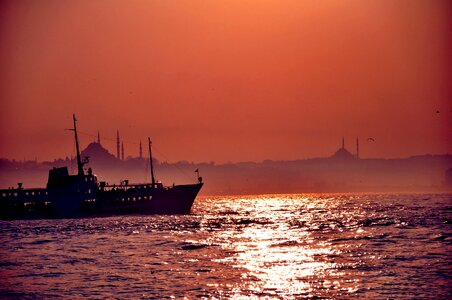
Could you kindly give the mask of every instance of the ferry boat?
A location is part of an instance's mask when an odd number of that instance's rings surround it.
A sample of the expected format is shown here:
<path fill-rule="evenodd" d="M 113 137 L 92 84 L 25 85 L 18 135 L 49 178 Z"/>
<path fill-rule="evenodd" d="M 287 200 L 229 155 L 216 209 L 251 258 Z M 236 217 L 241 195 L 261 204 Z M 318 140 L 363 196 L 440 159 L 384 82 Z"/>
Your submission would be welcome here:
<path fill-rule="evenodd" d="M 73 128 L 76 147 L 78 172 L 74 175 L 70 175 L 67 167 L 54 168 L 50 170 L 46 188 L 23 188 L 22 183 L 18 183 L 17 187 L 0 190 L 0 219 L 40 218 L 83 217 L 89 216 L 129 214 L 189 214 L 196 197 L 203 185 L 202 178 L 198 175 L 198 182 L 193 184 L 165 186 L 155 180 L 152 158 L 152 146 L 150 138 L 148 138 L 151 176 L 151 182 L 142 184 L 129 184 L 128 180 L 124 180 L 118 185 L 109 185 L 97 179 L 90 167 L 85 174 L 84 166 L 87 161 L 82 161 L 80 154 L 75 115 L 73 115 Z"/>

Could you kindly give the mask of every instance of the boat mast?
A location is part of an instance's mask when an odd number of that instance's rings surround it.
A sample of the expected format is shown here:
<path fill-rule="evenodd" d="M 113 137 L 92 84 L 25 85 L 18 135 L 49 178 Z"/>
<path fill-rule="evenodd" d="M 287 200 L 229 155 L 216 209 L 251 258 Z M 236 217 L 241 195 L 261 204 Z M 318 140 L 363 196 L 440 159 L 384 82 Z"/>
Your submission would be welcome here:
<path fill-rule="evenodd" d="M 75 114 L 73 114 L 74 131 L 75 137 L 76 147 L 77 161 L 78 171 L 78 175 L 84 175 L 83 167 L 83 163 L 81 161 L 79 146 L 77 133 L 76 126 L 76 121 Z"/>
<path fill-rule="evenodd" d="M 152 185 L 153 189 L 155 186 L 155 181 L 153 165 L 152 158 L 151 144 L 152 144 L 150 139 L 148 136 L 148 139 L 149 148 L 150 164 L 151 171 Z"/>

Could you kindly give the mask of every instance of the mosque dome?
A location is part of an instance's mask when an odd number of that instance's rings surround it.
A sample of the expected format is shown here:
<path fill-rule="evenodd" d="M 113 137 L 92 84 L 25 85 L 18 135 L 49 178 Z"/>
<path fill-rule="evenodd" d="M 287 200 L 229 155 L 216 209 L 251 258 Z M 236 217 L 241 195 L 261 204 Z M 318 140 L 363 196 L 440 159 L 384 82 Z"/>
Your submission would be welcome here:
<path fill-rule="evenodd" d="M 337 150 L 333 155 L 332 157 L 333 159 L 344 160 L 356 159 L 357 157 L 358 156 L 353 154 L 345 148 L 345 143 L 343 138 L 342 140 L 342 147 Z"/>
<path fill-rule="evenodd" d="M 108 152 L 100 143 L 96 142 L 92 142 L 81 152 L 81 156 L 84 157 L 89 157 L 90 162 L 97 163 L 106 163 L 114 161 L 116 159 L 114 155 Z"/>

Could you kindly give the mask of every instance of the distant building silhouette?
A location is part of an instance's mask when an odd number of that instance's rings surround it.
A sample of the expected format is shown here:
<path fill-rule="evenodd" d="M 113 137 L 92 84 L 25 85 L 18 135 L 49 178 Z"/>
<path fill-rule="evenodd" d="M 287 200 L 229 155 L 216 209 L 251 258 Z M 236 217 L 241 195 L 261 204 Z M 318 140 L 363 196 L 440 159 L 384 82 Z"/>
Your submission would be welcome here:
<path fill-rule="evenodd" d="M 89 157 L 90 159 L 90 163 L 99 164 L 103 165 L 112 163 L 117 160 L 116 159 L 114 155 L 110 153 L 104 148 L 103 148 L 101 144 L 97 142 L 91 142 L 85 149 L 81 151 L 81 156 L 84 157 Z"/>
<path fill-rule="evenodd" d="M 100 132 L 98 131 L 97 143 L 100 144 Z"/>
<path fill-rule="evenodd" d="M 337 150 L 333 155 L 332 157 L 333 159 L 342 160 L 356 159 L 356 156 L 354 155 L 345 148 L 345 140 L 346 139 L 342 138 L 342 147 Z"/>
<path fill-rule="evenodd" d="M 142 143 L 140 139 L 139 150 L 139 158 L 142 159 Z"/>

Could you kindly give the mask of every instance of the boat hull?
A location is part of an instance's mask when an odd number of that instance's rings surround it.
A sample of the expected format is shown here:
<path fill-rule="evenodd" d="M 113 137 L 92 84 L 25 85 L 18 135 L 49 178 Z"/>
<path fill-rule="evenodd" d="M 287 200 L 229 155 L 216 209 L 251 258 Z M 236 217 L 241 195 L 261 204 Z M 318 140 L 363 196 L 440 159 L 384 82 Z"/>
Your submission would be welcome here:
<path fill-rule="evenodd" d="M 21 190 L 3 190 L 0 196 L 0 219 L 48 218 L 84 217 L 95 216 L 104 216 L 134 214 L 190 214 L 193 203 L 204 183 L 196 183 L 198 184 L 177 185 L 169 187 L 159 187 L 153 188 L 149 185 L 142 185 L 120 186 L 110 189 L 100 189 L 89 194 L 75 192 L 62 194 L 58 191 L 45 189 Z"/>
<path fill-rule="evenodd" d="M 203 184 L 199 183 L 197 184 L 179 185 L 171 187 L 155 189 L 132 189 L 132 191 L 107 192 L 107 194 L 99 193 L 99 203 L 100 207 L 94 207 L 94 209 L 106 214 L 129 214 L 133 213 L 144 214 L 186 214 L 190 213 L 193 203 Z"/>

